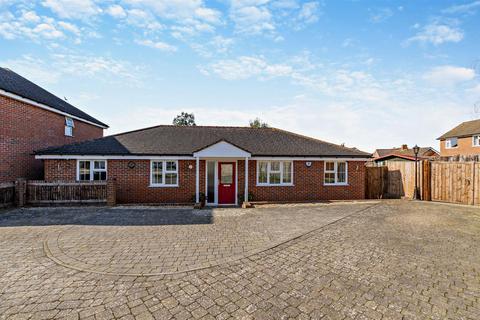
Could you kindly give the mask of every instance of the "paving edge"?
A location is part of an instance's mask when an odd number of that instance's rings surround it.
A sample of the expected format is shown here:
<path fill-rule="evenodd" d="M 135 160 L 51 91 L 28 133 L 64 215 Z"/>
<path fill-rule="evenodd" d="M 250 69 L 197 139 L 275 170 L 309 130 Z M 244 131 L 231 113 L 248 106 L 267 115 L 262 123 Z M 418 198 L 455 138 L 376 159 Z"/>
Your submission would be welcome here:
<path fill-rule="evenodd" d="M 238 261 L 243 259 L 247 259 L 255 255 L 277 248 L 290 242 L 293 242 L 301 238 L 306 238 L 315 232 L 323 229 L 329 226 L 342 221 L 352 216 L 366 211 L 379 205 L 381 203 L 376 203 L 372 205 L 353 212 L 338 219 L 316 228 L 310 230 L 292 237 L 285 240 L 274 242 L 269 246 L 254 250 L 247 251 L 245 254 L 230 257 L 214 263 L 176 271 L 156 273 L 120 273 L 101 271 L 88 268 L 83 268 L 64 262 L 53 255 L 48 244 L 48 236 L 43 242 L 43 252 L 48 258 L 57 264 L 64 267 L 82 272 L 113 276 L 130 276 L 134 277 L 149 276 L 165 276 L 182 274 L 207 269 L 218 266 Z"/>

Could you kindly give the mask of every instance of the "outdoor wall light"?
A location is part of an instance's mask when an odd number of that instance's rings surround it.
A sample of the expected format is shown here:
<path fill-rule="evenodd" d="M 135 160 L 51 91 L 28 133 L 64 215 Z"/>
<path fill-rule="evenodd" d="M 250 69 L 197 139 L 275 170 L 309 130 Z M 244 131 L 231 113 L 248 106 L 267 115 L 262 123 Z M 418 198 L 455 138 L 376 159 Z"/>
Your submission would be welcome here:
<path fill-rule="evenodd" d="M 312 163 L 313 162 L 308 161 L 305 163 L 306 167 L 311 167 Z"/>
<path fill-rule="evenodd" d="M 188 167 L 189 169 L 193 169 L 193 165 L 190 164 Z"/>
<path fill-rule="evenodd" d="M 128 163 L 128 168 L 132 169 L 135 168 L 135 162 L 131 161 L 129 162 Z"/>

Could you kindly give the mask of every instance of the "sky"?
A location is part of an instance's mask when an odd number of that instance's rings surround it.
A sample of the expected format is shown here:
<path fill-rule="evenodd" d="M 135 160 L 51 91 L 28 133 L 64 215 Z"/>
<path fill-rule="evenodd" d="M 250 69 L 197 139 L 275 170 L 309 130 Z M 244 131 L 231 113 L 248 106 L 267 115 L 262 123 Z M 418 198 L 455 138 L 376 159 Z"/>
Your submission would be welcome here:
<path fill-rule="evenodd" d="M 405 144 L 438 147 L 437 137 L 461 122 L 480 118 L 480 1 L 379 1 L 221 0 L 217 1 L 197 0 L 58 0 L 22 1 L 0 0 L 0 66 L 8 67 L 109 125 L 106 135 L 161 124 L 170 124 L 175 116 L 183 111 L 194 113 L 197 125 L 217 125 L 244 126 L 257 117 L 276 127 L 370 152 L 377 148 L 388 148 Z"/>

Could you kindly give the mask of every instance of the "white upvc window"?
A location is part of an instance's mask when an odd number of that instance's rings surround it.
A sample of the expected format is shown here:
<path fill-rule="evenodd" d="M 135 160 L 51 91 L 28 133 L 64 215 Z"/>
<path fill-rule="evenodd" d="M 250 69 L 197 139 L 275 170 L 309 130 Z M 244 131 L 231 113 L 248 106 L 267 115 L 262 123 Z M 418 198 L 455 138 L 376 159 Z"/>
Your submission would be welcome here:
<path fill-rule="evenodd" d="M 472 146 L 476 147 L 480 147 L 480 135 L 474 135 L 472 138 Z"/>
<path fill-rule="evenodd" d="M 449 149 L 458 147 L 458 139 L 455 137 L 451 138 L 446 139 L 445 144 L 445 148 Z"/>
<path fill-rule="evenodd" d="M 264 185 L 293 185 L 293 161 L 257 161 L 257 185 L 261 186 Z"/>
<path fill-rule="evenodd" d="M 73 128 L 75 127 L 73 119 L 68 117 L 65 117 L 65 136 L 73 136 Z"/>
<path fill-rule="evenodd" d="M 347 179 L 348 175 L 348 166 L 347 162 L 343 161 L 325 161 L 324 178 L 324 185 L 347 185 L 348 183 Z"/>
<path fill-rule="evenodd" d="M 150 185 L 153 187 L 178 187 L 178 160 L 152 160 L 150 170 Z"/>
<path fill-rule="evenodd" d="M 77 160 L 77 181 L 103 181 L 107 180 L 107 164 L 106 160 Z"/>

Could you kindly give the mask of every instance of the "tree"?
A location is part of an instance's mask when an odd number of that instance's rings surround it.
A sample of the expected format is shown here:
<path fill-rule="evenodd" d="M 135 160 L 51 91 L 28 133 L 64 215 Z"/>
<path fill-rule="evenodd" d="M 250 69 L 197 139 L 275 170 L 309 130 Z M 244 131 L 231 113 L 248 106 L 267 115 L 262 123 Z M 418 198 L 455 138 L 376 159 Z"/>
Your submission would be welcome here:
<path fill-rule="evenodd" d="M 193 113 L 181 112 L 181 114 L 176 116 L 173 121 L 173 125 L 178 126 L 196 126 L 195 119 L 195 117 Z"/>
<path fill-rule="evenodd" d="M 258 117 L 253 120 L 250 120 L 249 123 L 251 128 L 267 128 L 269 127 L 268 123 L 264 122 L 260 119 Z"/>

